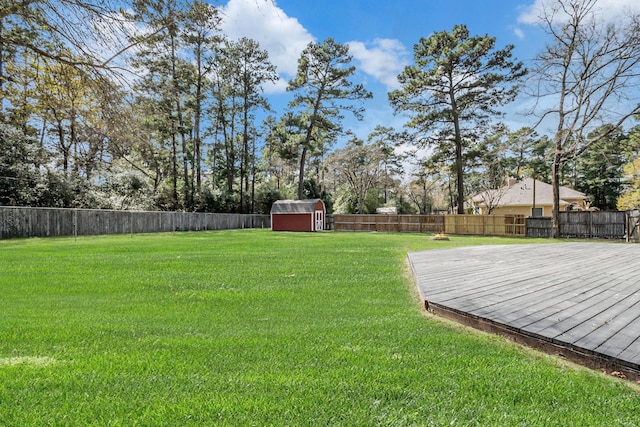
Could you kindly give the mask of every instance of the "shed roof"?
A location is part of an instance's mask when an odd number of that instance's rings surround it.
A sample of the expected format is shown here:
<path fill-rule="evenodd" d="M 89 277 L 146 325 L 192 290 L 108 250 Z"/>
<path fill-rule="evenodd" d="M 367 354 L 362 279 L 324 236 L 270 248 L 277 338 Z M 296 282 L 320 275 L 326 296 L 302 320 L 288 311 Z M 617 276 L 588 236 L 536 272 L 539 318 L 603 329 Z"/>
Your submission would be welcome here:
<path fill-rule="evenodd" d="M 306 199 L 304 200 L 279 200 L 273 203 L 271 210 L 271 214 L 278 213 L 314 213 L 316 205 L 322 199 Z"/>

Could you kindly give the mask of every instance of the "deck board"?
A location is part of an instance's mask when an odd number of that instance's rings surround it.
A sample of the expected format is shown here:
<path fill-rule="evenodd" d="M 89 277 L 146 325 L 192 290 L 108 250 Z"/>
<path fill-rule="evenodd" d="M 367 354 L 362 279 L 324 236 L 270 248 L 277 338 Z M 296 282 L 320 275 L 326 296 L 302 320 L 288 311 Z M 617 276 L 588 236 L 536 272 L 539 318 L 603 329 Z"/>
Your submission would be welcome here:
<path fill-rule="evenodd" d="M 640 375 L 640 246 L 613 242 L 568 242 L 563 243 L 536 245 L 525 244 L 466 247 L 410 253 L 408 256 L 418 289 L 426 304 L 440 309 L 444 313 L 455 313 L 455 318 L 467 318 L 471 324 L 491 324 L 543 343 L 547 342 L 581 355 L 587 354 L 596 359 Z"/>

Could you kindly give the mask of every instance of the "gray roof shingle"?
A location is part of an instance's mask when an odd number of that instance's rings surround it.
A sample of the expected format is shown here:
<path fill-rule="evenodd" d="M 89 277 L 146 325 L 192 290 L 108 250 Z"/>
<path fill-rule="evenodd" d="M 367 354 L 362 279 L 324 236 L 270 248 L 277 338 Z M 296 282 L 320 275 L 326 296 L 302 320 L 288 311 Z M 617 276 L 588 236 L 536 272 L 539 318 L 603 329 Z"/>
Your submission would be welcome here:
<path fill-rule="evenodd" d="M 273 203 L 271 210 L 271 214 L 286 213 L 313 213 L 315 210 L 315 205 L 321 199 L 307 199 L 303 200 L 279 200 Z"/>
<path fill-rule="evenodd" d="M 487 190 L 496 193 L 492 198 L 498 200 L 501 206 L 526 206 L 532 204 L 534 179 L 527 178 L 510 185 L 497 190 Z M 540 205 L 552 205 L 553 201 L 553 191 L 551 185 L 538 180 L 535 180 L 535 195 L 536 203 Z M 586 195 L 579 191 L 566 187 L 560 186 L 560 204 L 570 204 L 566 199 L 585 199 Z M 472 199 L 474 202 L 482 204 L 484 200 L 483 193 L 475 195 Z"/>

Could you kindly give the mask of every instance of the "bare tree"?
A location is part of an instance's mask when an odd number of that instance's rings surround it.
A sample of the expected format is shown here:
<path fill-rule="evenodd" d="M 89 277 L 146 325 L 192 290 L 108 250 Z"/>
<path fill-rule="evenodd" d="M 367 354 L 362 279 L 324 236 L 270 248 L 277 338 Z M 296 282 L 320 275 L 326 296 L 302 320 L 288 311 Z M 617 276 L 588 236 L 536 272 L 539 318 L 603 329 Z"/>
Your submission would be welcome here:
<path fill-rule="evenodd" d="M 365 201 L 369 192 L 379 185 L 386 172 L 387 153 L 381 143 L 372 143 L 366 144 L 360 139 L 354 136 L 348 142 L 345 148 L 334 151 L 328 158 L 326 162 L 328 169 L 334 171 L 338 178 L 350 194 L 350 198 L 355 202 L 355 212 L 361 214 L 365 213 Z"/>
<path fill-rule="evenodd" d="M 534 80 L 534 94 L 538 101 L 535 109 L 540 118 L 537 126 L 543 123 L 553 123 L 554 147 L 552 166 L 553 206 L 553 237 L 558 237 L 559 201 L 559 180 L 562 167 L 567 161 L 585 152 L 596 142 L 610 135 L 603 133 L 592 133 L 594 129 L 606 123 L 614 124 L 609 128 L 615 130 L 640 111 L 640 106 L 631 102 L 631 95 L 638 85 L 640 74 L 640 16 L 631 14 L 609 21 L 604 18 L 596 0 L 556 0 L 548 4 L 540 13 L 540 23 L 550 39 L 545 48 L 537 57 L 531 74 Z"/>
<path fill-rule="evenodd" d="M 479 193 L 476 197 L 478 199 L 483 203 L 486 209 L 485 214 L 489 215 L 496 209 L 502 205 L 502 200 L 505 195 L 509 189 L 508 182 L 507 185 L 499 188 L 489 188 L 485 189 Z"/>
<path fill-rule="evenodd" d="M 409 198 L 418 208 L 419 214 L 424 215 L 432 213 L 434 203 L 432 194 L 440 184 L 436 181 L 432 181 L 428 180 L 426 174 L 421 173 L 413 180 L 408 185 L 406 194 Z"/>
<path fill-rule="evenodd" d="M 84 69 L 106 69 L 114 67 L 112 60 L 132 45 L 114 46 L 114 39 L 109 34 L 126 34 L 131 25 L 130 17 L 123 11 L 129 7 L 130 1 L 117 2 L 112 0 L 79 1 L 71 0 L 20 0 L 13 2 L 3 2 L 0 6 L 0 44 L 3 49 L 21 47 L 43 58 Z"/>

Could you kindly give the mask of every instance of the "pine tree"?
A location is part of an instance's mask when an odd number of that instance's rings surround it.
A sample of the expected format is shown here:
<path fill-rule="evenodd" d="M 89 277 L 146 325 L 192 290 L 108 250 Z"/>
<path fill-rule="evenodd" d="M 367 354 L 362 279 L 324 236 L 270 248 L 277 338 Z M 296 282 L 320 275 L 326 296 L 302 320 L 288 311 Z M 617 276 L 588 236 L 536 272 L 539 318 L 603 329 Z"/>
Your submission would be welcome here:
<path fill-rule="evenodd" d="M 502 49 L 495 50 L 495 38 L 488 36 L 470 36 L 466 25 L 456 25 L 450 32 L 442 31 L 421 39 L 414 47 L 414 65 L 407 66 L 398 77 L 401 88 L 388 94 L 390 101 L 396 112 L 408 112 L 412 116 L 407 126 L 415 131 L 417 140 L 421 144 L 439 147 L 442 151 L 450 152 L 452 147 L 453 164 L 457 180 L 457 212 L 464 213 L 465 192 L 464 185 L 465 151 L 469 143 L 478 138 L 478 130 L 487 124 L 488 119 L 500 116 L 499 107 L 513 100 L 517 92 L 518 81 L 526 74 L 522 64 L 511 60 L 513 46 L 509 45 Z"/>

